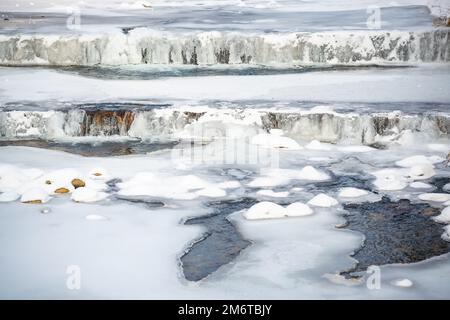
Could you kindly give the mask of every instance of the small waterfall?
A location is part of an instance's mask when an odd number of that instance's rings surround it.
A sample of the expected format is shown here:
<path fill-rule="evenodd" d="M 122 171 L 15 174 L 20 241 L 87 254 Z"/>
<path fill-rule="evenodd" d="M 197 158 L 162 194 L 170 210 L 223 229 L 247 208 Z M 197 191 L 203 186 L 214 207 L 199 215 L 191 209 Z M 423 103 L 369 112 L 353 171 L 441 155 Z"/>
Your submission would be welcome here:
<path fill-rule="evenodd" d="M 274 111 L 263 109 L 218 109 L 210 108 L 198 112 L 168 107 L 149 110 L 129 110 L 76 109 L 55 111 L 0 111 L 0 135 L 2 139 L 52 139 L 88 136 L 94 137 L 105 136 L 121 136 L 144 139 L 153 138 L 164 138 L 179 139 L 195 137 L 210 139 L 225 137 L 238 137 L 251 136 L 261 132 L 267 132 L 271 129 L 282 129 L 286 135 L 298 140 L 309 141 L 313 139 L 331 143 L 360 144 L 370 145 L 382 141 L 394 140 L 406 133 L 417 134 L 433 139 L 450 136 L 450 115 L 441 113 L 419 114 L 405 114 L 401 112 L 377 113 L 367 113 L 363 114 L 349 113 L 302 111 Z"/>
<path fill-rule="evenodd" d="M 423 62 L 450 62 L 450 38 L 448 29 L 440 29 L 424 32 L 389 31 L 352 31 L 278 34 L 242 34 L 234 32 L 205 32 L 189 34 L 173 34 L 165 32 L 157 32 L 143 28 L 137 28 L 126 33 L 120 33 L 97 36 L 88 35 L 68 36 L 63 37 L 42 35 L 0 36 L 0 63 L 4 65 L 22 65 L 26 64 L 64 66 L 69 65 L 82 66 L 105 65 L 154 64 L 184 64 L 199 65 L 222 64 L 294 65 L 327 63 L 331 64 L 404 62 L 408 63 Z"/>

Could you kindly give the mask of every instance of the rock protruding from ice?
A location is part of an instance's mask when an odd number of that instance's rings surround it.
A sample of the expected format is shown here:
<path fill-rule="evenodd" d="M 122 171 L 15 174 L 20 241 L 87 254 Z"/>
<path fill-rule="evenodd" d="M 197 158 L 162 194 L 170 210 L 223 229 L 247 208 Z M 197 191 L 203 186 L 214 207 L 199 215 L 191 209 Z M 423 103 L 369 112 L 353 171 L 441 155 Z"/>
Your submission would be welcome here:
<path fill-rule="evenodd" d="M 340 197 L 347 198 L 352 198 L 361 197 L 369 194 L 369 192 L 365 190 L 352 187 L 343 187 L 345 188 L 341 188 L 338 196 Z"/>
<path fill-rule="evenodd" d="M 440 223 L 443 223 L 450 224 L 450 207 L 447 207 L 442 210 L 441 214 L 433 218 L 436 221 Z"/>
<path fill-rule="evenodd" d="M 89 173 L 89 177 L 94 180 L 106 180 L 110 179 L 110 175 L 108 173 L 106 169 L 100 167 L 92 169 Z"/>
<path fill-rule="evenodd" d="M 395 286 L 404 288 L 408 288 L 413 286 L 413 282 L 411 280 L 404 278 L 406 279 L 399 279 L 392 281 L 392 284 Z"/>
<path fill-rule="evenodd" d="M 294 150 L 298 150 L 302 148 L 296 141 L 288 137 L 283 136 L 280 132 L 276 131 L 276 134 L 269 133 L 269 134 L 264 133 L 256 135 L 257 136 L 252 137 L 251 142 L 252 144 L 268 148 L 276 148 Z"/>
<path fill-rule="evenodd" d="M 45 189 L 38 187 L 34 187 L 30 189 L 29 189 L 22 194 L 20 201 L 23 203 L 39 204 L 48 202 L 51 199 L 49 195 L 46 191 Z"/>
<path fill-rule="evenodd" d="M 272 202 L 264 201 L 258 203 L 254 205 L 243 214 L 245 218 L 249 220 L 272 219 L 277 219 L 287 217 L 295 217 L 311 215 L 313 211 L 309 206 L 300 202 L 296 202 L 284 207 Z"/>
<path fill-rule="evenodd" d="M 335 199 L 334 198 L 322 193 L 317 195 L 310 200 L 309 199 L 308 204 L 319 207 L 331 207 L 339 204 L 339 202 Z"/>
<path fill-rule="evenodd" d="M 109 195 L 105 193 L 92 188 L 86 187 L 80 187 L 75 189 L 72 193 L 71 199 L 76 202 L 85 202 L 87 203 L 100 201 L 106 199 Z"/>
<path fill-rule="evenodd" d="M 450 194 L 442 193 L 423 193 L 418 196 L 419 199 L 424 201 L 437 202 L 445 202 L 450 200 Z"/>

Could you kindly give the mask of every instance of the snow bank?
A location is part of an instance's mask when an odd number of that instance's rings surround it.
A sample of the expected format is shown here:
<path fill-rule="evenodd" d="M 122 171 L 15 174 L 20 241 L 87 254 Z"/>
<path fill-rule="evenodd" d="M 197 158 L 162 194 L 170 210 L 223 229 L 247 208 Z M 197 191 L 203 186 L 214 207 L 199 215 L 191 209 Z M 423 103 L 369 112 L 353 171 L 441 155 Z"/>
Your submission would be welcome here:
<path fill-rule="evenodd" d="M 313 214 L 314 211 L 306 204 L 300 202 L 296 202 L 291 204 L 286 207 L 286 212 L 287 216 L 304 216 Z"/>
<path fill-rule="evenodd" d="M 311 166 L 305 166 L 298 174 L 298 178 L 303 180 L 322 181 L 329 180 L 331 177 L 327 174 L 318 170 Z"/>

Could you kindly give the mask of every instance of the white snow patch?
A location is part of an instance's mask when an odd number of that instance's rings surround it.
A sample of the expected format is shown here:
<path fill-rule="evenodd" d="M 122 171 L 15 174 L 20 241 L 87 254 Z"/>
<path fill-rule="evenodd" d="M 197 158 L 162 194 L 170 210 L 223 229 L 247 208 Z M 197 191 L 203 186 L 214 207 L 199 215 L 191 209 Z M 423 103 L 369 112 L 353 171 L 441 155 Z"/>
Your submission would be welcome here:
<path fill-rule="evenodd" d="M 108 219 L 104 216 L 95 214 L 90 214 L 85 217 L 86 220 L 95 221 L 99 221 L 106 220 Z"/>
<path fill-rule="evenodd" d="M 403 176 L 401 171 L 397 169 L 383 169 L 372 173 L 376 178 L 374 185 L 380 190 L 392 191 L 404 189 L 408 184 L 406 178 Z"/>
<path fill-rule="evenodd" d="M 306 145 L 305 146 L 306 149 L 313 150 L 320 150 L 327 151 L 331 150 L 331 147 L 329 145 L 319 142 L 321 141 L 316 140 L 312 140 L 311 142 Z"/>
<path fill-rule="evenodd" d="M 199 196 L 210 197 L 214 198 L 219 197 L 223 197 L 227 195 L 226 191 L 222 189 L 215 187 L 209 187 L 196 191 L 196 194 Z"/>
<path fill-rule="evenodd" d="M 259 134 L 251 138 L 252 144 L 268 148 L 283 148 L 293 150 L 299 150 L 303 148 L 294 140 L 288 137 L 281 136 L 277 134 Z"/>
<path fill-rule="evenodd" d="M 330 179 L 329 175 L 323 172 L 318 170 L 311 166 L 305 166 L 304 168 L 299 171 L 298 177 L 299 179 L 317 181 L 322 181 Z"/>

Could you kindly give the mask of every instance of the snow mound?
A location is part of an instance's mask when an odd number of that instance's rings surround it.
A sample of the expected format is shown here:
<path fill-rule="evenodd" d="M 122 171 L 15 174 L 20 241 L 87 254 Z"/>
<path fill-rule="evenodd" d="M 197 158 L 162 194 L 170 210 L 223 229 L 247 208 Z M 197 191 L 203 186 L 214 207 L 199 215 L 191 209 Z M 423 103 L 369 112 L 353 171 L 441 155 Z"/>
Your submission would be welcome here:
<path fill-rule="evenodd" d="M 315 140 L 313 140 L 305 146 L 306 149 L 313 150 L 319 150 L 328 151 L 332 149 L 326 144 L 319 142 L 321 141 Z"/>
<path fill-rule="evenodd" d="M 329 196 L 325 194 L 322 193 L 317 195 L 310 200 L 309 199 L 308 204 L 319 207 L 331 207 L 337 205 L 338 205 L 338 201 L 332 197 Z"/>
<path fill-rule="evenodd" d="M 414 284 L 413 283 L 411 280 L 404 278 L 406 279 L 399 279 L 392 281 L 392 283 L 394 286 L 406 288 L 410 287 Z"/>
<path fill-rule="evenodd" d="M 21 199 L 19 200 L 23 203 L 45 203 L 49 201 L 51 199 L 49 195 L 46 191 L 45 189 L 38 187 L 34 187 L 30 189 L 29 189 L 23 193 Z"/>
<path fill-rule="evenodd" d="M 298 174 L 299 179 L 315 181 L 322 181 L 329 180 L 331 177 L 327 174 L 323 172 L 318 170 L 311 166 L 305 166 Z"/>
<path fill-rule="evenodd" d="M 287 197 L 289 194 L 290 193 L 286 191 L 284 192 L 275 192 L 272 190 L 259 190 L 257 193 L 257 195 L 265 196 L 270 197 Z"/>
<path fill-rule="evenodd" d="M 369 194 L 370 193 L 365 190 L 351 187 L 344 187 L 346 188 L 341 188 L 339 193 L 339 197 L 349 198 L 358 197 L 364 196 Z"/>
<path fill-rule="evenodd" d="M 425 194 L 420 194 L 418 197 L 419 199 L 424 201 L 441 202 L 445 202 L 450 200 L 450 194 L 442 193 L 423 193 Z"/>
<path fill-rule="evenodd" d="M 88 187 L 79 187 L 72 192 L 71 199 L 76 202 L 85 202 L 87 203 L 100 201 L 106 199 L 108 196 L 108 194 L 104 193 Z"/>
<path fill-rule="evenodd" d="M 287 213 L 285 208 L 275 203 L 271 202 L 263 201 L 265 202 L 260 202 L 254 205 L 243 214 L 245 218 L 249 220 L 268 219 L 280 218 L 285 217 Z"/>
<path fill-rule="evenodd" d="M 251 143 L 262 147 L 271 148 L 280 148 L 294 150 L 299 150 L 303 148 L 294 140 L 290 138 L 278 135 L 279 134 L 259 134 L 251 138 Z"/>
<path fill-rule="evenodd" d="M 288 216 L 304 216 L 313 214 L 314 211 L 306 204 L 300 202 L 296 202 L 291 204 L 286 207 L 286 212 Z"/>
<path fill-rule="evenodd" d="M 442 189 L 445 191 L 450 191 L 450 183 L 446 184 L 445 184 Z"/>
<path fill-rule="evenodd" d="M 450 207 L 447 207 L 442 210 L 441 214 L 433 218 L 436 222 L 449 224 L 450 222 Z"/>

